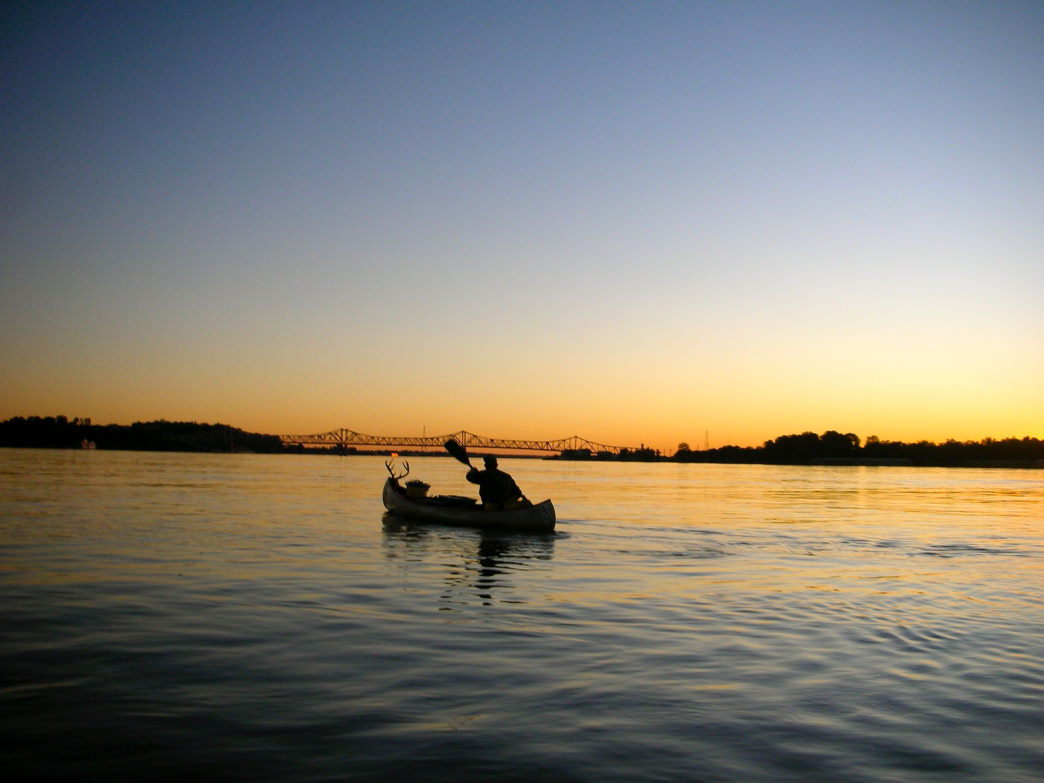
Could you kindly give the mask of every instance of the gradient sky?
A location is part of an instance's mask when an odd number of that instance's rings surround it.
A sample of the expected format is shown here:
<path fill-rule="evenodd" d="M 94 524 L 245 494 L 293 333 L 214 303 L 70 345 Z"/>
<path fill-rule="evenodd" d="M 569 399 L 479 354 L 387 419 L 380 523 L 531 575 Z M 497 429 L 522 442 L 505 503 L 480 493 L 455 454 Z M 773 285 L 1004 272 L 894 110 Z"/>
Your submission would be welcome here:
<path fill-rule="evenodd" d="M 559 438 L 577 433 L 598 442 L 674 449 L 678 442 L 753 445 L 785 433 L 831 429 L 905 440 L 1044 435 L 1044 2 L 314 2 L 178 2 L 4 3 L 0 16 L 0 417 L 62 414 L 121 424 L 158 418 L 228 423 L 254 432 L 309 433 L 344 427 L 373 434 L 440 434 L 463 429 L 498 437 Z"/>

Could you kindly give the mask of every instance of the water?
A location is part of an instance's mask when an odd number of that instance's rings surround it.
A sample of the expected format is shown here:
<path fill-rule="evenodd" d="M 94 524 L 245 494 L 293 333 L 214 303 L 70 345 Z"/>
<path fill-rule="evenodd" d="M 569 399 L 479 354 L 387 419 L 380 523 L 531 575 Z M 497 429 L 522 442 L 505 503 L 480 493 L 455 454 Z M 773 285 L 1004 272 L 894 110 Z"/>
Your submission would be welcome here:
<path fill-rule="evenodd" d="M 560 526 L 553 536 L 499 535 L 386 520 L 379 497 L 385 469 L 380 458 L 0 450 L 0 723 L 9 775 L 74 779 L 386 780 L 725 781 L 1039 781 L 1044 773 L 1044 474 L 1035 471 L 570 463 L 502 459 L 530 498 L 554 498 Z M 413 473 L 442 493 L 473 494 L 450 458 L 413 459 Z"/>

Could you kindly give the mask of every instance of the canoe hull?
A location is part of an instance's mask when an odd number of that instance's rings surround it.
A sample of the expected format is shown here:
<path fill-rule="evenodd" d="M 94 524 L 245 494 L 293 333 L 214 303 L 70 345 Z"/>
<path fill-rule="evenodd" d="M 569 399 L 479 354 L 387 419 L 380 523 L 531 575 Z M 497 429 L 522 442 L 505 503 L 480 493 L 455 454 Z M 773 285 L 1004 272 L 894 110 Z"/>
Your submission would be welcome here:
<path fill-rule="evenodd" d="M 556 520 L 555 510 L 551 501 L 547 500 L 526 508 L 498 511 L 487 511 L 478 506 L 466 507 L 451 505 L 441 505 L 429 498 L 410 498 L 398 484 L 389 478 L 385 483 L 382 497 L 386 509 L 395 515 L 419 521 L 474 527 L 495 530 L 535 532 L 554 532 Z"/>

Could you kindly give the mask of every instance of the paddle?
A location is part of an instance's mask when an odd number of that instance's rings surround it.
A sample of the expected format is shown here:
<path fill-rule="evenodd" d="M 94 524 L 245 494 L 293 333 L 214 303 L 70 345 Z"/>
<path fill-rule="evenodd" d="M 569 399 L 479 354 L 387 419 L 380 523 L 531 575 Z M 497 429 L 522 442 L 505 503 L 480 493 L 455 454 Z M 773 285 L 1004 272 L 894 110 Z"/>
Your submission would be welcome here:
<path fill-rule="evenodd" d="M 443 444 L 447 451 L 456 459 L 470 468 L 472 467 L 470 459 L 464 446 L 463 446 L 453 438 L 451 438 Z"/>

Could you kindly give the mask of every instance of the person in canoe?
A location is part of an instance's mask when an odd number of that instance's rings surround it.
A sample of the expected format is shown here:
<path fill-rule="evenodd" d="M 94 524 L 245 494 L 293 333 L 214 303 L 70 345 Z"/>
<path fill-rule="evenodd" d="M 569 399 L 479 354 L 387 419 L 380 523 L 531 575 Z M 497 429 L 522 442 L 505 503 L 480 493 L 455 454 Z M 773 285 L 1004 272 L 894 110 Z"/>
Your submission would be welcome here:
<path fill-rule="evenodd" d="M 489 455 L 484 457 L 485 470 L 479 470 L 473 467 L 468 471 L 465 478 L 469 482 L 479 485 L 479 493 L 484 507 L 488 510 L 497 510 L 518 508 L 532 505 L 523 495 L 513 478 L 504 471 L 499 470 L 496 456 Z"/>

